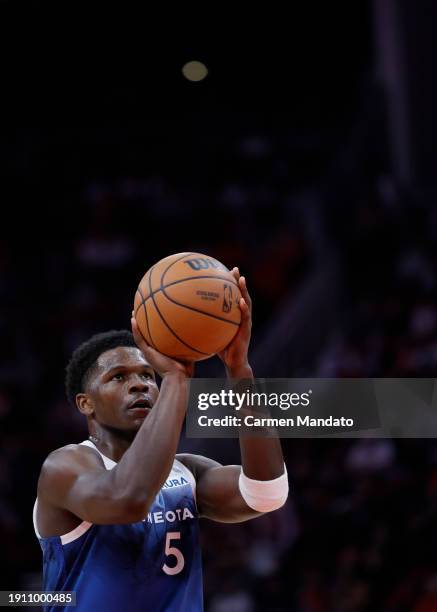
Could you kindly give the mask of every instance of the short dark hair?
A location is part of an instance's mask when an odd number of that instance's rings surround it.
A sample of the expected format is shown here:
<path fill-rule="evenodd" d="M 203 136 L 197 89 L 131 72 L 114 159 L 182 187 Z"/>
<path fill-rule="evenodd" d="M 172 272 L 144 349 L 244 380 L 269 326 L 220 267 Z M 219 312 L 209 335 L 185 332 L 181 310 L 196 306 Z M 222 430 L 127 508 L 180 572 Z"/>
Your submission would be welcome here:
<path fill-rule="evenodd" d="M 67 398 L 71 405 L 76 406 L 75 399 L 77 394 L 83 392 L 88 378 L 100 355 L 107 351 L 117 347 L 136 347 L 132 333 L 126 330 L 112 330 L 110 331 L 101 333 L 94 335 L 75 349 L 66 368 L 65 386 Z"/>

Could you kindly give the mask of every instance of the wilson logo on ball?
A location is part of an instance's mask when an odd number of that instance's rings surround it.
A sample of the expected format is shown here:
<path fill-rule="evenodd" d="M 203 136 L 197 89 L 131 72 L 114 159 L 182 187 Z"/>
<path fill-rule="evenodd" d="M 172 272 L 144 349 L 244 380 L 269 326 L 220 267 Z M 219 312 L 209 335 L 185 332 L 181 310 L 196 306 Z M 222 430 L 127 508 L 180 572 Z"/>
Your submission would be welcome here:
<path fill-rule="evenodd" d="M 184 263 L 190 266 L 193 270 L 197 271 L 210 268 L 217 269 L 222 269 L 227 270 L 223 265 L 216 261 L 212 259 L 208 258 L 197 258 L 193 259 L 185 260 Z"/>

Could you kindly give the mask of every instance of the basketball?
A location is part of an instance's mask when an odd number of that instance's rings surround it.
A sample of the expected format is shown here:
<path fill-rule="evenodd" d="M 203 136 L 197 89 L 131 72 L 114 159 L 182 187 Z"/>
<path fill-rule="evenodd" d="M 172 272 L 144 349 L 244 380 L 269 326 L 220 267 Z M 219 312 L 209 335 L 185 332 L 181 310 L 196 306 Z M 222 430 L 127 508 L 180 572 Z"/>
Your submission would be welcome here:
<path fill-rule="evenodd" d="M 241 295 L 237 282 L 229 270 L 218 260 L 203 254 L 186 252 L 172 255 L 159 261 L 148 270 L 141 280 L 135 295 L 134 312 L 139 329 L 148 344 L 162 353 L 175 359 L 197 361 L 206 359 L 225 348 L 237 333 L 241 320 L 241 314 L 239 306 Z"/>

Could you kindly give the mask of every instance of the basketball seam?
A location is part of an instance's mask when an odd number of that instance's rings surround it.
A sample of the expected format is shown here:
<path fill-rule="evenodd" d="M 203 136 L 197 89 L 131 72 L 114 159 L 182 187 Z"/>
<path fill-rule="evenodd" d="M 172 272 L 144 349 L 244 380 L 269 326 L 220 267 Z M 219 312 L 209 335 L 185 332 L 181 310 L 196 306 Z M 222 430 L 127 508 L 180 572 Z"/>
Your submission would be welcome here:
<path fill-rule="evenodd" d="M 144 308 L 144 310 L 146 321 L 147 330 L 152 346 L 152 347 L 156 349 L 156 346 L 153 341 L 150 330 L 149 325 L 148 316 L 147 312 L 146 301 L 143 296 L 139 287 L 138 286 L 138 291 L 140 295 L 142 300 L 142 304 Z"/>
<path fill-rule="evenodd" d="M 195 348 L 191 346 L 182 340 L 172 329 L 164 318 L 159 309 L 157 305 L 153 295 L 151 295 L 154 305 L 161 319 L 171 333 L 184 345 L 188 348 L 200 354 L 209 356 L 211 353 L 206 353 Z M 151 292 L 151 281 L 152 273 L 154 265 L 150 271 L 149 280 L 149 289 Z"/>
<path fill-rule="evenodd" d="M 196 253 L 192 252 L 186 252 L 180 257 L 174 261 L 170 263 L 166 269 L 164 271 L 161 276 L 160 283 L 161 288 L 162 288 L 165 274 L 166 274 L 171 267 L 185 257 L 189 255 L 196 255 Z"/>
<path fill-rule="evenodd" d="M 140 290 L 140 288 L 142 281 L 141 281 L 138 286 L 137 290 L 141 297 L 141 299 L 140 303 L 135 311 L 135 316 L 140 309 L 142 305 L 143 306 L 147 300 L 149 296 L 148 295 L 145 299 L 144 297 Z M 149 269 L 144 276 L 142 280 L 145 280 L 150 271 Z"/>
<path fill-rule="evenodd" d="M 161 289 L 165 288 L 190 280 L 195 280 L 200 279 L 211 278 L 221 280 L 228 282 L 233 285 L 240 290 L 239 285 L 234 281 L 233 281 L 226 277 L 220 276 L 204 275 L 200 275 L 202 276 L 196 276 L 186 277 L 182 279 L 176 281 L 172 281 L 172 282 L 165 285 L 161 285 Z"/>
<path fill-rule="evenodd" d="M 162 274 L 160 284 L 160 288 L 152 291 L 150 280 L 150 273 L 154 266 L 147 271 L 144 278 L 149 274 L 149 294 L 145 299 L 141 292 L 139 292 L 141 296 L 142 300 L 141 304 L 138 307 L 135 313 L 136 314 L 141 307 L 145 302 L 150 297 L 162 290 L 163 284 L 163 280 L 164 276 L 169 269 L 173 265 L 182 259 L 186 256 L 190 255 L 194 255 L 197 253 L 190 252 L 186 252 L 180 257 L 176 260 L 171 263 Z M 179 281 L 175 281 L 170 284 L 175 284 L 179 282 L 182 282 L 187 279 L 183 279 Z M 139 284 L 138 289 L 139 289 Z"/>
<path fill-rule="evenodd" d="M 240 291 L 238 284 L 228 279 L 229 278 L 207 275 L 203 275 L 201 276 L 197 276 L 189 277 L 168 283 L 167 285 L 164 285 L 150 293 L 145 299 L 144 302 L 158 293 L 171 286 L 185 282 L 185 281 L 201 279 L 213 279 L 222 280 L 228 282 L 233 285 Z M 203 313 L 206 314 L 208 313 Z"/>
<path fill-rule="evenodd" d="M 240 324 L 214 314 L 205 312 L 194 307 L 186 305 L 176 301 L 172 298 L 165 292 L 165 288 L 162 288 L 163 295 L 170 301 L 177 305 L 182 307 L 193 311 L 216 319 L 236 326 L 238 327 Z"/>

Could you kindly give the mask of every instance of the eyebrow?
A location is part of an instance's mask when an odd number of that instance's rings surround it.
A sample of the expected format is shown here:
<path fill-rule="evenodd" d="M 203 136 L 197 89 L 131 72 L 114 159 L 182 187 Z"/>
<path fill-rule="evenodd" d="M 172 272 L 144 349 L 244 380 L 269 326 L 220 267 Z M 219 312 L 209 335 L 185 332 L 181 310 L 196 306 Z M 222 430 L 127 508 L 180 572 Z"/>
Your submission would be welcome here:
<path fill-rule="evenodd" d="M 115 371 L 125 371 L 129 369 L 127 366 L 120 364 L 112 366 L 111 365 L 110 369 L 103 372 L 103 376 L 108 375 L 114 372 Z M 141 364 L 140 368 L 143 370 L 147 370 L 152 372 L 153 374 L 154 372 L 153 367 L 147 364 Z"/>

